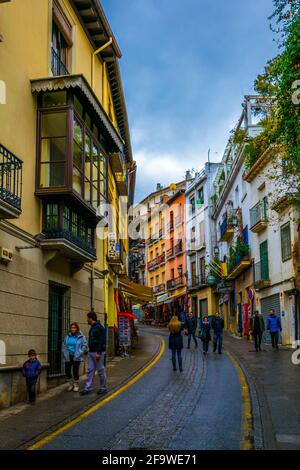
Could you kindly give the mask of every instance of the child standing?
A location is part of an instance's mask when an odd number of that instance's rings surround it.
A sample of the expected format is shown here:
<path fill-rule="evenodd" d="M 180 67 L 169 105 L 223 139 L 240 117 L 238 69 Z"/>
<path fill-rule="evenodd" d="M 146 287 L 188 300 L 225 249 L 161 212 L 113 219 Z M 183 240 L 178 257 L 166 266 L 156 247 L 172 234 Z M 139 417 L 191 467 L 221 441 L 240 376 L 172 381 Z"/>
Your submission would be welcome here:
<path fill-rule="evenodd" d="M 28 351 L 28 360 L 24 363 L 22 371 L 23 376 L 26 378 L 26 384 L 29 397 L 29 403 L 33 405 L 35 404 L 36 396 L 36 384 L 39 376 L 41 372 L 42 368 L 41 364 L 37 357 L 35 350 L 32 349 Z"/>

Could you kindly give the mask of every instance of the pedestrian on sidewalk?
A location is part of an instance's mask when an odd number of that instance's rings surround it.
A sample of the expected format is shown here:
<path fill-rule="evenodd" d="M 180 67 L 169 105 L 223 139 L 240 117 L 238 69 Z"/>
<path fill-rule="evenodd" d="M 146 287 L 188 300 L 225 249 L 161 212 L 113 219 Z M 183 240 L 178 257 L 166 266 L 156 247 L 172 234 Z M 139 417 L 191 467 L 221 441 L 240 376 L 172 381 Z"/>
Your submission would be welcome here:
<path fill-rule="evenodd" d="M 71 391 L 78 392 L 79 388 L 80 364 L 84 361 L 84 356 L 87 351 L 87 346 L 88 346 L 86 338 L 80 330 L 79 325 L 74 322 L 70 324 L 70 329 L 64 340 L 62 349 L 65 362 L 65 370 L 68 383 L 68 387 L 67 389 L 70 393 Z"/>
<path fill-rule="evenodd" d="M 202 341 L 203 345 L 203 353 L 206 355 L 208 353 L 209 347 L 209 343 L 211 340 L 211 335 L 210 330 L 211 332 L 211 326 L 209 321 L 208 316 L 204 316 L 201 324 L 200 331 L 200 337 Z"/>
<path fill-rule="evenodd" d="M 219 312 L 216 312 L 215 316 L 212 321 L 212 326 L 214 333 L 214 351 L 215 353 L 218 348 L 218 354 L 222 354 L 223 335 L 224 325 L 224 321 Z"/>
<path fill-rule="evenodd" d="M 107 382 L 105 367 L 106 335 L 106 331 L 101 322 L 97 320 L 97 316 L 94 310 L 93 310 L 87 314 L 87 321 L 90 326 L 88 345 L 89 349 L 88 358 L 88 366 L 87 379 L 85 387 L 81 394 L 82 395 L 87 395 L 91 393 L 95 374 L 97 370 L 100 382 L 100 387 L 97 393 L 99 395 L 107 394 L 106 380 Z"/>
<path fill-rule="evenodd" d="M 282 331 L 281 320 L 279 316 L 277 316 L 274 309 L 269 309 L 269 314 L 267 326 L 267 330 L 269 331 L 271 336 L 272 344 L 273 349 L 274 349 L 278 350 L 279 334 Z"/>
<path fill-rule="evenodd" d="M 172 352 L 172 358 L 173 370 L 175 371 L 177 370 L 176 363 L 176 354 L 177 356 L 180 373 L 183 371 L 182 362 L 182 357 L 183 341 L 182 334 L 183 326 L 181 322 L 175 314 L 171 319 L 168 325 L 168 328 L 170 332 L 169 341 L 169 348 Z"/>
<path fill-rule="evenodd" d="M 265 330 L 265 325 L 263 317 L 259 312 L 257 309 L 254 313 L 254 315 L 250 320 L 250 330 L 255 342 L 255 346 L 256 352 L 262 351 L 261 350 L 262 337 Z"/>
<path fill-rule="evenodd" d="M 195 348 L 199 347 L 198 346 L 197 340 L 196 338 L 197 320 L 193 314 L 192 312 L 189 312 L 185 323 L 185 327 L 188 333 L 188 347 L 186 348 L 190 349 L 191 339 L 192 337 L 193 339 L 195 344 Z"/>
<path fill-rule="evenodd" d="M 26 380 L 27 391 L 29 400 L 27 402 L 34 406 L 36 399 L 36 386 L 38 378 L 42 370 L 41 362 L 37 358 L 36 352 L 33 348 L 28 351 L 28 360 L 23 364 L 22 373 Z"/>

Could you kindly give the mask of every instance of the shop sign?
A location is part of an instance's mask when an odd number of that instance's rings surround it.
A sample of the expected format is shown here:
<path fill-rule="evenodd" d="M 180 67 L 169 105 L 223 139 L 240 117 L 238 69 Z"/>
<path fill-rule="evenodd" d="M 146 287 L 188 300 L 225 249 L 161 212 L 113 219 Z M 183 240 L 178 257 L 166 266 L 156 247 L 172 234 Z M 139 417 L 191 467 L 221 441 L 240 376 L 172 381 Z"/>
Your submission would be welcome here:
<path fill-rule="evenodd" d="M 224 294 L 229 294 L 234 291 L 234 287 L 233 283 L 227 282 L 222 282 L 217 285 L 217 293 Z"/>

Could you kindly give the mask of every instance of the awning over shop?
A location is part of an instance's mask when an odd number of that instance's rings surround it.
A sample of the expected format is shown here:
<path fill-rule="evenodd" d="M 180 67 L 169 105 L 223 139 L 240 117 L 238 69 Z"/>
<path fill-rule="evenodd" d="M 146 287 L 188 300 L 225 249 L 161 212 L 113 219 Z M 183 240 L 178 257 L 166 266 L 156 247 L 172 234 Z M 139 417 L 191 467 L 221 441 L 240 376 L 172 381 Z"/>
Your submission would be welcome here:
<path fill-rule="evenodd" d="M 129 280 L 127 276 L 124 275 L 119 277 L 119 281 L 118 286 L 121 292 L 130 297 L 136 302 L 143 304 L 153 303 L 153 292 L 151 288 L 137 284 Z"/>
<path fill-rule="evenodd" d="M 160 300 L 160 301 L 155 304 L 158 306 L 164 304 L 166 305 L 171 303 L 175 300 L 181 297 L 186 295 L 186 294 L 185 290 L 182 290 L 182 291 L 178 293 L 171 296 L 165 297 L 161 299 Z M 161 297 L 163 297 L 162 295 Z"/>

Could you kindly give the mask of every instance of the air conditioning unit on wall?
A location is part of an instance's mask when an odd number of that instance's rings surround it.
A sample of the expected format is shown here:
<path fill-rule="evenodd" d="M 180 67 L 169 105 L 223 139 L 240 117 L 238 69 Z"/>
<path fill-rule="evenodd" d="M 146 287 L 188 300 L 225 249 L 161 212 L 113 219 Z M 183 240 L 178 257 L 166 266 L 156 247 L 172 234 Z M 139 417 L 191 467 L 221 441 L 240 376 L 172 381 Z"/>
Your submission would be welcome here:
<path fill-rule="evenodd" d="M 0 262 L 4 263 L 8 263 L 12 261 L 13 257 L 13 252 L 7 248 L 1 247 L 0 250 Z"/>

